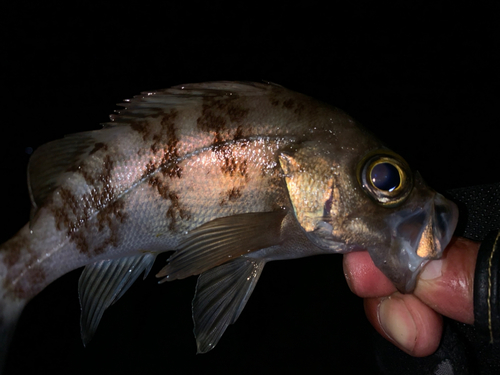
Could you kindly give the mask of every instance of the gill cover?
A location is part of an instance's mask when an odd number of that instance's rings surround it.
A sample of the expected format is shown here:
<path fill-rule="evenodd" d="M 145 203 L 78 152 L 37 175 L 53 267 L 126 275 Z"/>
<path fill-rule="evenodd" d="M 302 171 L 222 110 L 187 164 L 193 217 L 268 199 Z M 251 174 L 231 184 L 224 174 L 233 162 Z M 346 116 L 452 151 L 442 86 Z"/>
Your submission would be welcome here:
<path fill-rule="evenodd" d="M 325 156 L 326 152 L 316 145 L 307 144 L 291 153 L 282 153 L 279 157 L 280 165 L 283 171 L 289 195 L 294 211 L 295 216 L 309 240 L 321 249 L 327 252 L 343 252 L 342 243 L 336 235 L 343 212 L 343 204 L 340 194 L 341 187 L 337 185 L 335 177 L 339 172 L 340 166 L 335 164 Z M 331 220 L 333 215 L 336 220 Z"/>

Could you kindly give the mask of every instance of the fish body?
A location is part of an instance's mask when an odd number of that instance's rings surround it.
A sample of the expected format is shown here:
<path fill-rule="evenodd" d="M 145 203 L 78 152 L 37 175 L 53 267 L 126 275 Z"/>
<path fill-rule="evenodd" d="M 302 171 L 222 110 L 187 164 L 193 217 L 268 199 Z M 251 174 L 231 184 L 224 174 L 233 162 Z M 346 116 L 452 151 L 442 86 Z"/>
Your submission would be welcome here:
<path fill-rule="evenodd" d="M 118 300 L 138 277 L 149 272 L 158 253 L 175 251 L 158 275 L 164 282 L 200 274 L 192 307 L 198 351 L 205 352 L 214 347 L 229 324 L 234 323 L 243 309 L 267 261 L 367 249 L 375 263 L 401 291 L 412 292 L 418 272 L 428 260 L 438 258 L 449 241 L 457 220 L 457 207 L 426 186 L 418 173 L 413 173 L 404 160 L 388 148 L 341 110 L 273 84 L 214 82 L 180 86 L 140 95 L 126 102 L 101 130 L 74 134 L 42 146 L 32 155 L 28 168 L 28 183 L 33 208 L 30 222 L 0 248 L 0 332 L 5 350 L 16 320 L 25 304 L 51 282 L 73 269 L 85 266 L 79 282 L 82 337 L 86 344 L 94 333 L 105 309 Z"/>

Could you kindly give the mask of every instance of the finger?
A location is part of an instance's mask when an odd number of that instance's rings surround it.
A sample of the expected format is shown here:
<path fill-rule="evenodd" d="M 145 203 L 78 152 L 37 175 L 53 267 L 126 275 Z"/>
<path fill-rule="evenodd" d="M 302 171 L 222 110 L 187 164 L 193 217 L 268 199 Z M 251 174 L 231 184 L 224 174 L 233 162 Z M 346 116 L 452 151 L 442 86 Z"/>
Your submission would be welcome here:
<path fill-rule="evenodd" d="M 438 348 L 442 332 L 442 317 L 412 294 L 403 295 L 397 292 L 388 297 L 374 298 L 365 299 L 364 303 L 366 315 L 371 323 L 382 336 L 410 355 L 418 357 L 430 355 Z"/>
<path fill-rule="evenodd" d="M 344 274 L 351 291 L 357 295 L 363 298 L 378 297 L 390 295 L 396 291 L 396 289 L 389 279 L 375 266 L 368 252 L 366 251 L 362 251 L 358 252 L 352 252 L 344 255 L 343 262 Z"/>
<path fill-rule="evenodd" d="M 421 300 L 438 312 L 446 316 L 458 321 L 470 324 L 474 323 L 473 302 L 473 284 L 476 260 L 480 244 L 463 238 L 453 238 L 452 241 L 445 251 L 442 259 L 429 262 L 425 267 L 419 278 L 414 294 Z"/>

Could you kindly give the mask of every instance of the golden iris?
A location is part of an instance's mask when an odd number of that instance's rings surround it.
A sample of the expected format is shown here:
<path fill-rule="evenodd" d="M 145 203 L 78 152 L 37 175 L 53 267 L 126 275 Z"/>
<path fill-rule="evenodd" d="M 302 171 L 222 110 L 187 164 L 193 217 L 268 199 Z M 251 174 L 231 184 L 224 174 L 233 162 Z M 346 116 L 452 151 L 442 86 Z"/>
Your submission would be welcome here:
<path fill-rule="evenodd" d="M 385 206 L 395 206 L 403 202 L 409 195 L 413 187 L 412 174 L 406 162 L 399 155 L 387 150 L 380 150 L 371 153 L 364 158 L 358 166 L 358 180 L 365 193 L 378 203 Z"/>

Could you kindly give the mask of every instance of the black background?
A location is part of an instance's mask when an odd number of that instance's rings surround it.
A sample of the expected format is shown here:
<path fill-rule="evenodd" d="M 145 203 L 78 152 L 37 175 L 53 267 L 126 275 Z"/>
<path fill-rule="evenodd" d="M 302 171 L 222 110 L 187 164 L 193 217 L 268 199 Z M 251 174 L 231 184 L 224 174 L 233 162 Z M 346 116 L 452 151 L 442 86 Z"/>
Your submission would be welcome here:
<path fill-rule="evenodd" d="M 21 2 L 1 7 L 0 132 L 0 210 L 1 214 L 0 243 L 11 237 L 30 217 L 25 172 L 30 149 L 73 132 L 98 129 L 119 102 L 138 93 L 183 83 L 219 80 L 272 81 L 340 107 L 369 128 L 411 164 L 437 190 L 498 181 L 499 42 L 498 2 L 417 1 L 363 2 L 294 5 L 290 2 L 248 6 L 239 2 L 223 5 L 212 2 L 166 2 L 161 6 L 148 6 L 145 2 L 121 3 L 121 7 L 74 2 L 59 3 L 47 1 L 36 5 Z M 376 373 L 369 327 L 363 312 L 362 301 L 350 292 L 343 277 L 342 256 L 323 256 L 268 264 L 254 293 L 238 322 L 229 328 L 215 350 L 205 355 L 195 355 L 190 308 L 196 278 L 158 286 L 153 276 L 134 285 L 121 301 L 107 311 L 91 344 L 84 350 L 79 337 L 79 307 L 76 288 L 80 269 L 57 280 L 28 304 L 19 322 L 5 373 L 100 374 L 112 372 L 126 374 L 167 373 L 171 374 L 338 373 L 345 374 Z M 153 275 L 165 262 L 164 257 L 157 262 Z"/>

